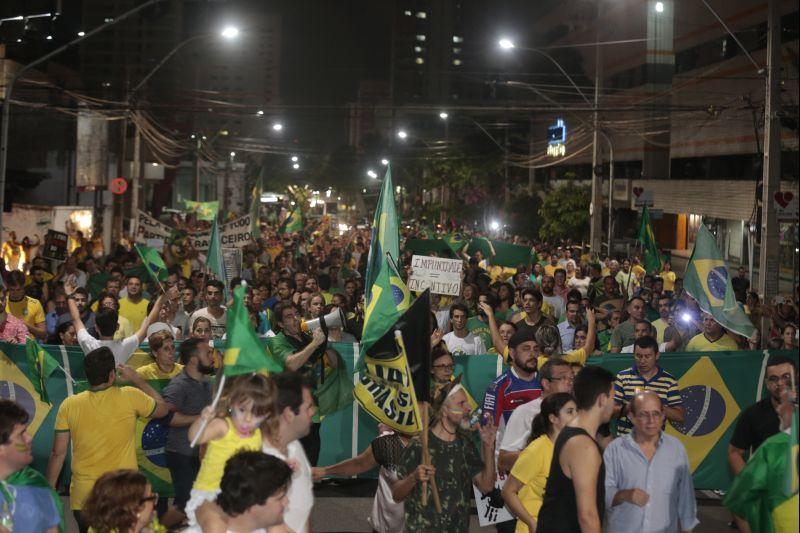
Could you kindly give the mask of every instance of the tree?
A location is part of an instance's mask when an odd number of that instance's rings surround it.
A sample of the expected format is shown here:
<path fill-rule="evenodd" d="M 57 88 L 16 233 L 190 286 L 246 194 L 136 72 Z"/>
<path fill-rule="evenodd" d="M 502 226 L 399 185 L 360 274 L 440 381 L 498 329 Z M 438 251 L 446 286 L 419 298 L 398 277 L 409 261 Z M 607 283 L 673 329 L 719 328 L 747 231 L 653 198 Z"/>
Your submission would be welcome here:
<path fill-rule="evenodd" d="M 545 197 L 539 212 L 541 216 L 542 224 L 539 230 L 539 237 L 550 242 L 571 239 L 574 243 L 587 239 L 589 235 L 589 208 L 591 196 L 591 189 L 587 186 L 579 186 L 572 183 L 568 183 L 550 191 Z"/>

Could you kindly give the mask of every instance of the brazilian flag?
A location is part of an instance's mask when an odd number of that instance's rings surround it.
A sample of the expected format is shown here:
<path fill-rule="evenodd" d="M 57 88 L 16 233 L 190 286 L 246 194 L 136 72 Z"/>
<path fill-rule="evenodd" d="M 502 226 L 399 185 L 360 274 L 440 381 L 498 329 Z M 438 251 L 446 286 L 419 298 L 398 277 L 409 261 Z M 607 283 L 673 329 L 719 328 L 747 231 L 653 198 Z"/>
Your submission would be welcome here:
<path fill-rule="evenodd" d="M 167 267 L 164 261 L 156 249 L 154 248 L 136 244 L 135 248 L 150 276 L 158 283 L 167 281 L 168 275 Z"/>
<path fill-rule="evenodd" d="M 200 220 L 212 221 L 216 218 L 219 211 L 219 200 L 204 202 L 184 200 L 186 212 L 195 214 L 197 219 Z"/>
<path fill-rule="evenodd" d="M 644 262 L 644 266 L 647 273 L 656 273 L 660 272 L 662 266 L 660 254 L 658 248 L 650 220 L 648 207 L 645 205 L 643 208 L 641 223 L 637 239 L 641 244 L 643 248 Z"/>
<path fill-rule="evenodd" d="M 303 227 L 302 213 L 298 204 L 290 213 L 280 226 L 278 232 L 284 234 L 298 233 L 302 231 Z"/>
<path fill-rule="evenodd" d="M 250 321 L 248 312 L 244 305 L 244 287 L 240 285 L 234 289 L 234 301 L 231 311 L 228 316 L 227 341 L 224 356 L 224 374 L 228 376 L 262 371 L 278 373 L 283 370 L 282 366 L 266 352 L 266 348 L 256 334 Z"/>
<path fill-rule="evenodd" d="M 54 371 L 59 366 L 56 360 L 35 341 L 29 338 L 26 341 L 26 356 L 28 364 L 28 376 L 41 401 L 50 404 L 50 402 L 46 387 L 46 381 Z"/>
<path fill-rule="evenodd" d="M 443 239 L 448 246 L 456 256 L 467 244 L 467 241 L 461 233 L 451 233 L 446 235 L 445 235 Z"/>
<path fill-rule="evenodd" d="M 716 321 L 725 328 L 738 334 L 749 338 L 753 335 L 755 328 L 736 300 L 731 281 L 726 264 L 717 247 L 714 237 L 704 224 L 699 225 L 695 245 L 684 275 L 684 288 L 689 295 L 693 297 L 704 312 L 711 314 Z"/>
<path fill-rule="evenodd" d="M 383 264 L 386 260 L 386 254 L 389 254 L 395 262 L 400 256 L 398 222 L 394 199 L 394 192 L 391 175 L 391 170 L 389 166 L 385 174 L 374 217 L 365 280 L 365 296 L 368 306 L 373 296 L 372 286 L 376 281 Z"/>
<path fill-rule="evenodd" d="M 364 354 L 374 343 L 381 339 L 410 305 L 411 301 L 409 290 L 392 263 L 389 259 L 384 258 L 378 271 L 377 277 L 371 289 L 371 297 L 365 311 L 364 324 L 361 342 L 361 350 Z"/>

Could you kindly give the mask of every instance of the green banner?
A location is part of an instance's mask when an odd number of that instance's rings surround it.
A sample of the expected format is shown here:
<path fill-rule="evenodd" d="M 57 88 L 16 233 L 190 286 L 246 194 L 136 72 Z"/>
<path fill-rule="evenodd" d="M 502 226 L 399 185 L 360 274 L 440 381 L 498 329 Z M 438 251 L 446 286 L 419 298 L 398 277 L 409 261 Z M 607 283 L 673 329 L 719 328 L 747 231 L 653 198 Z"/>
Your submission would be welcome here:
<path fill-rule="evenodd" d="M 760 350 L 710 353 L 668 353 L 661 357 L 660 364 L 677 379 L 686 412 L 686 420 L 683 426 L 668 425 L 667 431 L 682 440 L 687 449 L 696 488 L 724 490 L 730 486 L 731 478 L 727 463 L 727 446 L 739 413 L 765 395 L 762 387 L 766 360 L 769 353 L 789 356 L 798 362 L 798 353 L 794 351 L 764 352 Z M 56 369 L 45 383 L 52 405 L 41 402 L 29 378 L 24 345 L 0 344 L 0 396 L 18 401 L 31 415 L 30 433 L 33 437 L 34 467 L 43 473 L 51 450 L 55 416 L 60 404 L 69 394 L 79 391 L 79 385 L 66 378 L 62 368 Z M 356 456 L 365 449 L 377 434 L 377 423 L 353 401 L 352 406 L 324 417 L 321 429 L 322 448 L 319 465 L 327 465 Z M 167 431 L 157 421 L 147 420 L 137 428 L 137 447 L 141 469 L 161 494 L 170 494 L 171 490 L 163 449 Z M 479 404 L 488 385 L 503 369 L 495 355 L 457 356 L 455 375 L 463 374 L 463 384 Z M 78 347 L 46 346 L 45 348 L 78 383 L 85 380 L 82 351 Z M 632 355 L 608 354 L 589 360 L 615 373 L 634 364 Z M 331 343 L 352 375 L 358 344 Z M 149 355 L 139 350 L 128 363 L 134 367 L 151 362 Z M 166 382 L 151 382 L 159 391 Z M 62 477 L 70 474 L 66 467 Z"/>
<path fill-rule="evenodd" d="M 467 253 L 471 255 L 480 250 L 491 265 L 515 268 L 521 264 L 528 266 L 531 261 L 531 248 L 527 246 L 518 245 L 499 240 L 491 240 L 481 237 L 476 237 L 471 240 L 467 249 Z"/>

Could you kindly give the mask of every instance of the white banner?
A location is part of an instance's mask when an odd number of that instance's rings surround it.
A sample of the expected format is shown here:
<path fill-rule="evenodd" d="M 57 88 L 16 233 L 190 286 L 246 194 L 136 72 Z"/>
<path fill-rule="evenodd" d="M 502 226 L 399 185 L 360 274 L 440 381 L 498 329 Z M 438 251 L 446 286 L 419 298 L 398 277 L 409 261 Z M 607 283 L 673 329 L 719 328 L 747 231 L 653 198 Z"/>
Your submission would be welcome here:
<path fill-rule="evenodd" d="M 149 239 L 160 239 L 167 240 L 172 233 L 173 229 L 169 226 L 160 222 L 142 211 L 137 210 L 136 215 L 134 238 L 136 243 L 146 245 Z"/>
<path fill-rule="evenodd" d="M 429 288 L 431 293 L 438 294 L 456 296 L 460 294 L 462 278 L 461 277 L 463 262 L 460 260 L 414 255 L 412 259 L 412 270 L 408 285 L 410 291 L 421 292 Z"/>
<path fill-rule="evenodd" d="M 243 247 L 253 242 L 251 231 L 251 215 L 248 214 L 220 226 L 220 240 L 223 248 Z M 142 211 L 137 211 L 135 241 L 140 244 L 147 244 L 147 239 L 162 239 L 167 241 L 173 232 L 173 228 L 160 222 Z M 207 230 L 202 232 L 190 233 L 186 235 L 195 250 L 203 252 L 207 250 L 210 244 L 211 230 Z"/>

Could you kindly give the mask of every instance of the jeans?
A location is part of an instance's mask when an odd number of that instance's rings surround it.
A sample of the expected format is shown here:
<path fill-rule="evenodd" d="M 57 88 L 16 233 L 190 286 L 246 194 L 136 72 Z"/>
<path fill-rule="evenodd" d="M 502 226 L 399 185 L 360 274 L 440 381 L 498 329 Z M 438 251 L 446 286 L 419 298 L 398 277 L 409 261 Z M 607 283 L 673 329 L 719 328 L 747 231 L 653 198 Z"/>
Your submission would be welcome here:
<path fill-rule="evenodd" d="M 167 465 L 171 475 L 175 493 L 174 502 L 175 507 L 184 510 L 186 504 L 190 497 L 191 490 L 200 468 L 200 460 L 198 456 L 189 456 L 175 452 L 165 451 Z"/>

